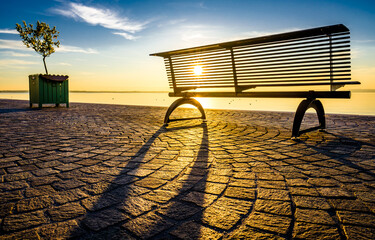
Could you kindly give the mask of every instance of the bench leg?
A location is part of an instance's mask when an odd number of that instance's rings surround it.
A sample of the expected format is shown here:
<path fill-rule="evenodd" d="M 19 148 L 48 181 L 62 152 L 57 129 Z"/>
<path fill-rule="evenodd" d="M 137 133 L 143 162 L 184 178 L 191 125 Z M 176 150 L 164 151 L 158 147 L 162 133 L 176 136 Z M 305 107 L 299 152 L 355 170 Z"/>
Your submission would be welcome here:
<path fill-rule="evenodd" d="M 296 112 L 293 125 L 292 133 L 292 137 L 297 137 L 301 135 L 303 133 L 308 132 L 319 129 L 325 129 L 326 127 L 325 114 L 324 109 L 322 104 L 319 100 L 313 99 L 304 99 L 299 105 Z M 306 112 L 309 108 L 313 108 L 316 110 L 319 122 L 319 126 L 314 127 L 300 131 L 300 127 L 304 116 Z"/>
<path fill-rule="evenodd" d="M 174 101 L 168 109 L 165 116 L 164 120 L 164 124 L 167 124 L 172 121 L 181 120 L 201 119 L 206 119 L 206 116 L 203 108 L 201 104 L 196 100 L 192 98 L 184 97 L 186 98 L 181 98 Z M 170 116 L 175 109 L 184 104 L 190 104 L 196 107 L 200 111 L 202 116 L 197 118 L 198 117 L 192 118 L 174 119 L 169 119 Z"/>

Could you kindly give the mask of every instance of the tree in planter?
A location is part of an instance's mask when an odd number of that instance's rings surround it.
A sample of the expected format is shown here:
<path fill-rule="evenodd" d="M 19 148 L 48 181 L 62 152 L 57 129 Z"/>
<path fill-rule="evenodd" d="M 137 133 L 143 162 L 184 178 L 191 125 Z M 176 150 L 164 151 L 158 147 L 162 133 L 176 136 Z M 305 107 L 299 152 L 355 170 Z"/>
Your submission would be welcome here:
<path fill-rule="evenodd" d="M 16 29 L 19 33 L 21 37 L 23 42 L 28 48 L 32 47 L 36 52 L 43 56 L 43 60 L 45 71 L 48 76 L 48 72 L 46 64 L 45 58 L 55 52 L 54 46 L 59 47 L 60 42 L 56 40 L 59 34 L 59 33 L 54 26 L 53 29 L 50 29 L 49 25 L 43 22 L 38 21 L 35 30 L 32 24 L 27 25 L 25 21 L 23 21 L 23 26 L 17 23 L 16 25 Z"/>

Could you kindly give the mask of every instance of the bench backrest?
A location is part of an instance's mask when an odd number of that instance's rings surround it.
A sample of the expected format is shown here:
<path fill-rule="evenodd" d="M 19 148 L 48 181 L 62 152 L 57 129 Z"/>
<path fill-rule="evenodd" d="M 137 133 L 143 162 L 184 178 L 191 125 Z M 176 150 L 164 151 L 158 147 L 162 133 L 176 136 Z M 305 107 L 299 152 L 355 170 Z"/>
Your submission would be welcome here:
<path fill-rule="evenodd" d="M 349 29 L 343 24 L 286 33 L 209 45 L 173 51 L 151 54 L 151 56 L 163 56 L 170 86 L 175 93 L 198 88 L 212 88 L 227 87 L 234 88 L 237 93 L 251 88 L 265 86 L 283 86 L 326 85 L 331 86 L 331 91 L 335 90 L 335 86 L 340 86 L 351 83 L 350 64 L 350 42 Z"/>

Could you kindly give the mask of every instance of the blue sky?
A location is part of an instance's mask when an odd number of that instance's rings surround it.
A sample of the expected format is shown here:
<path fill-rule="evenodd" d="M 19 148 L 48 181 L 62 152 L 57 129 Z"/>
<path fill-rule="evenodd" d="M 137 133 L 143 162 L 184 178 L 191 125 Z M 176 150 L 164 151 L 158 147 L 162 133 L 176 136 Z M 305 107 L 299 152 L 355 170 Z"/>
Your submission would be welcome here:
<path fill-rule="evenodd" d="M 351 30 L 352 50 L 352 79 L 363 82 L 358 88 L 375 88 L 374 76 L 375 72 L 375 32 L 372 28 L 375 24 L 375 1 L 325 1 L 321 0 L 309 1 L 268 0 L 258 1 L 223 0 L 207 1 L 141 1 L 94 1 L 47 0 L 27 1 L 2 1 L 0 13 L 0 90 L 28 90 L 27 75 L 44 72 L 41 56 L 21 44 L 20 37 L 14 32 L 15 23 L 20 23 L 24 20 L 28 23 L 34 23 L 38 20 L 46 22 L 51 26 L 56 26 L 60 34 L 61 47 L 47 59 L 47 65 L 50 73 L 70 75 L 71 90 L 169 90 L 162 59 L 148 56 L 152 53 L 213 43 L 295 30 L 343 23 Z"/>

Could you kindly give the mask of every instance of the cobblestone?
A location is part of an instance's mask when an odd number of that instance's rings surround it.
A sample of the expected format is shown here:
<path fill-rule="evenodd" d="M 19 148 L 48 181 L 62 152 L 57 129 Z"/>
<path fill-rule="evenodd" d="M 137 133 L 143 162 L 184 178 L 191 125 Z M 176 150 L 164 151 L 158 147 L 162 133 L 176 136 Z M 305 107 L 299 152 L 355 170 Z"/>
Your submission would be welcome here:
<path fill-rule="evenodd" d="M 0 100 L 0 239 L 375 239 L 375 116 L 327 115 L 328 130 L 303 134 L 298 141 L 290 140 L 290 131 L 293 119 L 293 113 L 217 110 L 207 110 L 207 122 L 196 120 L 174 122 L 164 127 L 162 121 L 167 108 L 155 107 L 130 106 L 72 103 L 70 108 L 57 108 L 29 109 L 26 101 Z M 195 110 L 181 108 L 174 112 L 172 117 L 178 117 L 199 113 Z M 315 116 L 307 114 L 301 128 L 316 124 Z"/>

